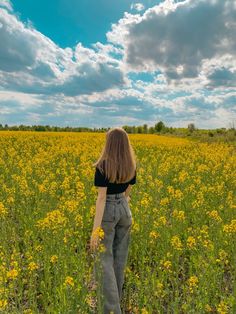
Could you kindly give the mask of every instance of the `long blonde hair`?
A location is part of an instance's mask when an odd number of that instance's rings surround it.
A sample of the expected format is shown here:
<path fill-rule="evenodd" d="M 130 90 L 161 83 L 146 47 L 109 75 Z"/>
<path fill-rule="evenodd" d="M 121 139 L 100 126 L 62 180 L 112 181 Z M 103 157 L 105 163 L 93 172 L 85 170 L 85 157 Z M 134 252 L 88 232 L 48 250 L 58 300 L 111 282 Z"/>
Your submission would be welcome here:
<path fill-rule="evenodd" d="M 99 158 L 93 165 L 99 169 L 102 174 L 105 174 L 106 178 L 112 183 L 124 183 L 130 181 L 134 176 L 136 168 L 136 157 L 133 149 L 130 143 L 128 135 L 126 131 L 122 128 L 118 127 L 110 128 L 106 133 L 106 142 L 101 154 Z"/>

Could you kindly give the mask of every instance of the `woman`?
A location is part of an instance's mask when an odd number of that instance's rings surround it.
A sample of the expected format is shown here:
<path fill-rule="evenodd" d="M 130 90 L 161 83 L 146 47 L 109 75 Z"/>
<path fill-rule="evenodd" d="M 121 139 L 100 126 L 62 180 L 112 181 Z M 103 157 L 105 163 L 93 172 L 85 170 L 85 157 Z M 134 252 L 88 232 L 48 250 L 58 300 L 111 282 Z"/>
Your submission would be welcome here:
<path fill-rule="evenodd" d="M 129 204 L 129 196 L 131 189 L 131 185 L 136 184 L 136 160 L 134 152 L 129 140 L 128 135 L 124 129 L 116 127 L 109 130 L 106 134 L 106 143 L 103 149 L 101 156 L 95 164 L 96 168 L 94 179 L 94 185 L 98 187 L 98 195 L 96 203 L 96 210 L 92 235 L 90 242 L 90 247 L 91 251 L 95 251 L 99 243 L 99 237 L 94 231 L 100 226 L 104 232 L 104 237 L 100 240 L 106 250 L 100 253 L 100 257 L 102 273 L 102 289 L 104 298 L 103 313 L 109 314 L 113 311 L 114 314 L 121 314 L 121 308 L 120 303 L 124 278 L 124 272 L 127 261 L 131 227 L 132 223 L 132 216 Z M 95 273 L 97 271 L 95 266 Z"/>

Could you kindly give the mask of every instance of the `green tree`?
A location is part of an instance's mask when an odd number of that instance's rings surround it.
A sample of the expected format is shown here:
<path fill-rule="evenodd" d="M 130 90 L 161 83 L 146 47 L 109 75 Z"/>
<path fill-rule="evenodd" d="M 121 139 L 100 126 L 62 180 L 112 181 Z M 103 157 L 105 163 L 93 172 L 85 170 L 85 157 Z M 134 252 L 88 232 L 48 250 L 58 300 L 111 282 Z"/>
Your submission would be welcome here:
<path fill-rule="evenodd" d="M 164 130 L 165 126 L 163 122 L 162 121 L 158 121 L 160 122 L 156 123 L 154 127 L 156 132 L 162 132 L 160 131 Z"/>

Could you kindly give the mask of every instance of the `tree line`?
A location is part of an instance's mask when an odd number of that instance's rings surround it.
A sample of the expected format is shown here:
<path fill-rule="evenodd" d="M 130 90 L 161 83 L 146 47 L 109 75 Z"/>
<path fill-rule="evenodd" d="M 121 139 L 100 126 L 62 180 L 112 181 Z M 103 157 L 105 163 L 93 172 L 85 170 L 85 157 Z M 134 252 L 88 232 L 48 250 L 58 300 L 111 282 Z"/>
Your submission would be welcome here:
<path fill-rule="evenodd" d="M 180 127 L 171 127 L 165 125 L 163 121 L 159 121 L 153 126 L 149 126 L 146 124 L 136 126 L 132 126 L 126 125 L 122 126 L 126 131 L 127 133 L 134 134 L 165 134 L 181 136 L 196 136 L 205 134 L 209 137 L 213 137 L 216 135 L 225 135 L 229 133 L 236 137 L 236 132 L 234 124 L 230 125 L 228 129 L 227 128 L 205 129 L 198 129 L 194 123 L 189 123 L 186 128 Z M 93 128 L 85 127 L 72 127 L 68 126 L 64 127 L 45 125 L 16 125 L 10 126 L 7 124 L 4 125 L 0 124 L 0 131 L 26 131 L 49 132 L 104 132 L 109 131 L 110 127 Z"/>

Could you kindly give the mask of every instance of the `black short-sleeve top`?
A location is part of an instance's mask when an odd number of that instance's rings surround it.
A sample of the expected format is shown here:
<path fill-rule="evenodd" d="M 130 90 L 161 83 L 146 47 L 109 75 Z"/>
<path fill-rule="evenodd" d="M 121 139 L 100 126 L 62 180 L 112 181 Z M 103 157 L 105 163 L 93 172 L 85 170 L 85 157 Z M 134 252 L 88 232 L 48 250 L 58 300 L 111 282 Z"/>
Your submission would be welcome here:
<path fill-rule="evenodd" d="M 136 182 L 136 168 L 135 170 L 135 174 L 133 178 L 129 181 L 124 183 L 111 183 L 100 171 L 96 166 L 96 168 L 94 178 L 94 185 L 98 187 L 107 187 L 107 194 L 115 194 L 124 192 L 127 188 L 129 184 L 133 186 Z"/>

